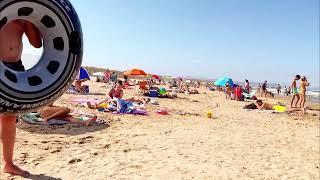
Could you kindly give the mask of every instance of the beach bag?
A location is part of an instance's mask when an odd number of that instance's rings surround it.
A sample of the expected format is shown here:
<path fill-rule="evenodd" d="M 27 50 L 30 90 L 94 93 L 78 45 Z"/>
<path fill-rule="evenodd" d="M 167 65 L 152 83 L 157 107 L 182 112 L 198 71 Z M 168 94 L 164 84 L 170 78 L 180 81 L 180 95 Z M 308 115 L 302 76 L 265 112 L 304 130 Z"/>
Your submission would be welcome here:
<path fill-rule="evenodd" d="M 89 94 L 89 86 L 87 85 L 83 85 L 83 88 L 84 94 Z"/>

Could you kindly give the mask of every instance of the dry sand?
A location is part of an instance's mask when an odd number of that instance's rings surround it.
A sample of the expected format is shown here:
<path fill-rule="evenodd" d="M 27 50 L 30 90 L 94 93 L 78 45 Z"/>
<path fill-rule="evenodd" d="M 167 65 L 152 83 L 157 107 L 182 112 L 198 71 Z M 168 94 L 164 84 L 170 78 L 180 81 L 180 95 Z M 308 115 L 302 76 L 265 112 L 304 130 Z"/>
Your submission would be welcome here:
<path fill-rule="evenodd" d="M 263 112 L 248 112 L 241 109 L 247 102 L 227 101 L 221 93 L 202 90 L 200 95 L 191 95 L 179 94 L 179 99 L 157 99 L 161 107 L 168 107 L 171 114 L 166 116 L 154 113 L 159 107 L 152 105 L 147 105 L 150 116 L 117 115 L 99 112 L 82 107 L 76 107 L 68 102 L 68 99 L 79 98 L 95 99 L 104 97 L 101 95 L 71 95 L 67 94 L 58 100 L 57 105 L 66 105 L 74 109 L 96 113 L 99 118 L 106 121 L 107 125 L 87 127 L 76 125 L 52 126 L 38 126 L 20 122 L 18 126 L 15 153 L 15 162 L 20 166 L 30 171 L 33 179 L 103 179 L 262 179 L 319 179 L 319 143 L 319 113 L 306 115 L 271 114 Z M 108 90 L 101 84 L 90 82 L 91 89 L 95 92 L 104 93 Z M 1 173 L 0 179 L 22 179 Z M 206 118 L 207 110 L 213 110 L 214 118 L 210 119 Z M 135 94 L 135 90 L 125 90 L 126 97 Z M 180 111 L 187 114 L 181 115 L 176 113 Z M 277 102 L 273 99 L 269 102 Z"/>

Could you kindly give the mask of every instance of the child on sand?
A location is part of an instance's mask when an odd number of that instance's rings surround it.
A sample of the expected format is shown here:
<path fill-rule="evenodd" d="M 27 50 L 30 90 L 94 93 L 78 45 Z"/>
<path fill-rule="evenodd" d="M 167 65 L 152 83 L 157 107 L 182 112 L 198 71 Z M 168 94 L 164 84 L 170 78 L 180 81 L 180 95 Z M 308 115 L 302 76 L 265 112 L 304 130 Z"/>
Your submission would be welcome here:
<path fill-rule="evenodd" d="M 295 80 L 293 80 L 291 85 L 293 94 L 291 102 L 291 108 L 295 108 L 297 107 L 297 103 L 298 103 L 300 98 L 299 93 L 297 86 L 297 83 L 296 83 L 299 79 L 300 81 L 300 75 L 296 75 L 294 79 Z M 297 100 L 295 104 L 295 106 L 293 106 L 293 104 L 296 97 L 297 99 Z"/>
<path fill-rule="evenodd" d="M 52 119 L 62 119 L 70 122 L 76 124 L 80 124 L 88 126 L 90 125 L 97 120 L 97 116 L 92 116 L 94 117 L 86 119 L 80 118 L 76 118 L 70 115 L 71 110 L 69 108 L 65 107 L 54 106 L 53 103 L 52 103 L 47 106 L 44 107 L 37 112 L 39 113 L 41 118 L 46 122 L 50 121 Z"/>
<path fill-rule="evenodd" d="M 304 75 L 301 79 L 300 92 L 300 106 L 302 109 L 302 111 L 305 115 L 306 111 L 305 107 L 306 95 L 306 87 L 310 85 L 310 83 L 308 83 L 307 79 Z"/>

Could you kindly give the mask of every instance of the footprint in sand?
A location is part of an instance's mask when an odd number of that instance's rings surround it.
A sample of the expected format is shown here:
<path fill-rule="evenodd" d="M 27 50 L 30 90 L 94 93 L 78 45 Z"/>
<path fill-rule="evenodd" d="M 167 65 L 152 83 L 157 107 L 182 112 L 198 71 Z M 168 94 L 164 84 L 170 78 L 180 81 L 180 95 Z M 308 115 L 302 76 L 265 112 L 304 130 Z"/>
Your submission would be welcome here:
<path fill-rule="evenodd" d="M 141 165 L 131 165 L 130 168 L 141 169 L 142 169 L 143 166 Z"/>
<path fill-rule="evenodd" d="M 56 149 L 58 150 L 55 150 L 51 152 L 52 154 L 57 153 L 62 151 L 60 149 Z"/>
<path fill-rule="evenodd" d="M 107 144 L 103 147 L 107 149 L 110 148 L 111 145 L 109 144 Z"/>
<path fill-rule="evenodd" d="M 73 164 L 79 162 L 83 161 L 82 160 L 77 158 L 75 158 L 73 159 L 68 162 L 69 164 Z"/>
<path fill-rule="evenodd" d="M 87 143 L 91 142 L 94 137 L 92 136 L 85 136 L 87 137 L 80 138 L 78 143 L 81 144 Z"/>
<path fill-rule="evenodd" d="M 132 150 L 130 149 L 124 149 L 123 152 L 126 153 L 130 152 Z"/>

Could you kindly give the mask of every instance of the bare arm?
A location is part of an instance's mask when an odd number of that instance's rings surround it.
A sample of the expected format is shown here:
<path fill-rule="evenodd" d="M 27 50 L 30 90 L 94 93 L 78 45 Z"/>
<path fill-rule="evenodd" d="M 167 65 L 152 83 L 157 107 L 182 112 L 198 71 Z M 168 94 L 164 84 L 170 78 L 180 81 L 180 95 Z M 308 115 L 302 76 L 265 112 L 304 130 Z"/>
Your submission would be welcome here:
<path fill-rule="evenodd" d="M 28 37 L 30 44 L 36 48 L 41 48 L 42 46 L 42 39 L 39 31 L 32 23 L 28 22 L 24 22 L 25 32 L 27 37 Z"/>
<path fill-rule="evenodd" d="M 113 92 L 116 90 L 113 88 L 109 91 L 108 96 L 111 98 L 113 98 Z"/>
<path fill-rule="evenodd" d="M 122 98 L 123 96 L 123 90 L 121 90 L 120 93 L 119 97 Z"/>

